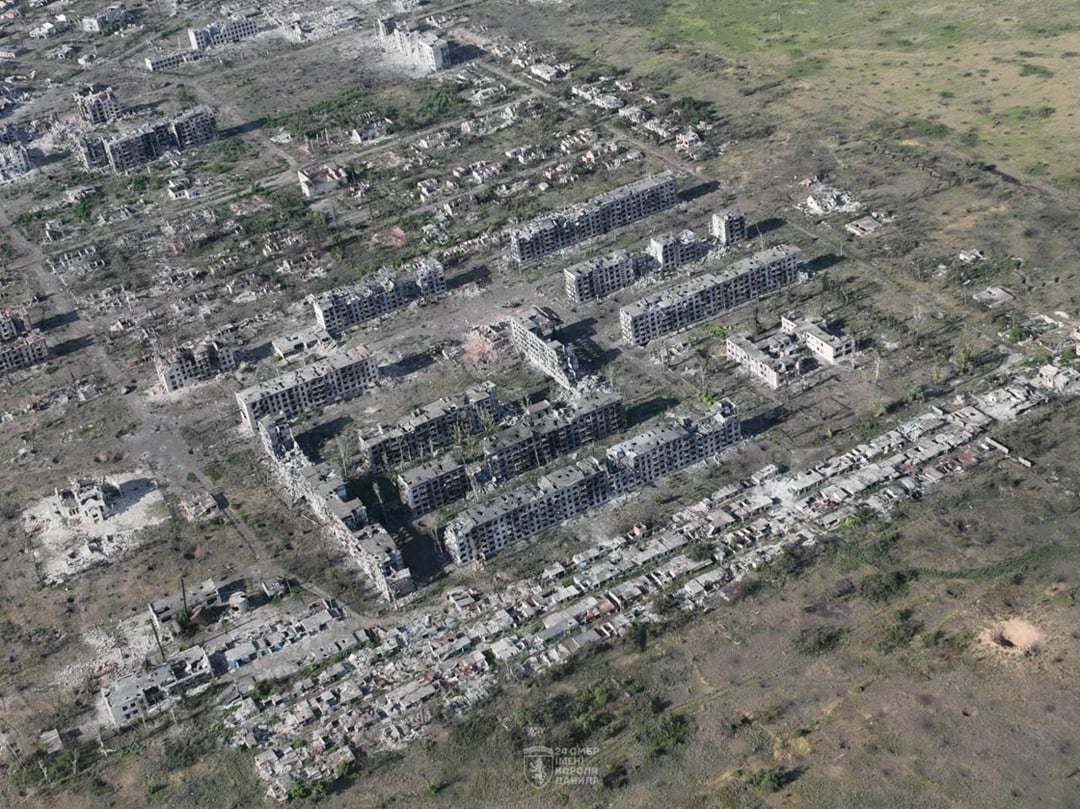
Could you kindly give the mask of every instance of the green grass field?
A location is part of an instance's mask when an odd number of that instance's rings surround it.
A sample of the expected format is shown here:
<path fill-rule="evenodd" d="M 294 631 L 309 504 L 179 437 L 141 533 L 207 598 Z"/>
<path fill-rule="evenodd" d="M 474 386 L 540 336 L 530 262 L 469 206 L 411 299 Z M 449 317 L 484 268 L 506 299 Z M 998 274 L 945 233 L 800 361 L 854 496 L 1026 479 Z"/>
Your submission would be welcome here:
<path fill-rule="evenodd" d="M 808 114 L 846 111 L 864 122 L 881 115 L 917 116 L 946 126 L 941 144 L 1034 181 L 1072 188 L 1080 157 L 1073 120 L 1080 109 L 1080 21 L 1071 2 L 1031 2 L 952 3 L 929 6 L 885 0 L 858 2 L 823 0 L 798 3 L 758 0 L 722 5 L 712 0 L 635 0 L 618 23 L 592 33 L 585 24 L 569 34 L 583 55 L 600 46 L 602 57 L 641 74 L 675 76 L 675 89 L 719 101 L 727 97 L 724 78 L 702 62 L 712 56 L 774 74 L 797 85 L 792 102 Z M 599 16 L 612 7 L 607 1 L 584 4 Z M 1039 116 L 1024 115 L 1023 110 L 1043 111 Z"/>

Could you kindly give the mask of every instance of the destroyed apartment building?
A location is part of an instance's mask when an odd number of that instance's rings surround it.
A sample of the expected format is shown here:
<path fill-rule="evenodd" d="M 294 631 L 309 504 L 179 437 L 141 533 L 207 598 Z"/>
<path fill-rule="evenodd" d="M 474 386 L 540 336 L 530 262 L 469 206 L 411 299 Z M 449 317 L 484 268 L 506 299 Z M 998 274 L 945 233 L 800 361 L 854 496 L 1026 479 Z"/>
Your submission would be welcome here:
<path fill-rule="evenodd" d="M 629 344 L 643 346 L 651 341 L 694 325 L 753 300 L 795 283 L 798 279 L 798 269 L 801 251 L 789 245 L 781 245 L 760 252 L 739 261 L 718 275 L 706 273 L 661 292 L 647 296 L 620 310 L 620 325 L 623 340 Z"/>
<path fill-rule="evenodd" d="M 835 365 L 839 359 L 851 355 L 855 349 L 855 340 L 849 336 L 830 331 L 824 319 L 807 317 L 797 311 L 783 316 L 780 332 L 754 339 L 747 333 L 731 334 L 726 341 L 727 357 L 742 367 L 754 378 L 773 389 L 778 389 L 811 369 L 814 360 L 824 365 Z"/>
<path fill-rule="evenodd" d="M 200 28 L 194 28 L 188 29 L 191 50 L 205 50 L 212 47 L 238 43 L 255 35 L 259 32 L 258 24 L 252 19 L 240 17 L 216 22 Z"/>
<path fill-rule="evenodd" d="M 671 233 L 655 236 L 651 239 L 646 252 L 653 261 L 656 268 L 662 272 L 666 272 L 701 259 L 709 252 L 709 246 L 706 242 L 699 240 L 693 231 L 687 229 L 677 233 Z"/>
<path fill-rule="evenodd" d="M 115 680 L 102 691 L 106 713 L 116 727 L 124 727 L 167 710 L 188 692 L 211 681 L 213 677 L 213 671 L 204 649 L 196 645 L 147 670 L 130 674 Z"/>
<path fill-rule="evenodd" d="M 212 579 L 207 579 L 198 584 L 188 586 L 181 580 L 181 593 L 154 600 L 147 605 L 147 610 L 154 628 L 157 632 L 166 636 L 182 629 L 181 620 L 188 621 L 200 613 L 220 606 L 223 601 L 221 591 Z"/>
<path fill-rule="evenodd" d="M 103 477 L 98 478 L 71 478 L 68 488 L 59 488 L 55 490 L 55 513 L 65 522 L 91 524 L 102 522 L 110 516 L 113 504 L 120 498 L 121 492 L 119 487 Z"/>
<path fill-rule="evenodd" d="M 643 251 L 632 253 L 620 249 L 605 255 L 580 262 L 564 269 L 565 292 L 569 300 L 577 304 L 604 298 L 619 290 L 630 286 L 641 276 L 656 269 L 665 272 L 706 258 L 716 244 L 725 246 L 746 240 L 746 218 L 738 208 L 729 208 L 714 215 L 711 233 L 714 242 L 699 239 L 691 230 L 653 236 Z"/>
<path fill-rule="evenodd" d="M 346 484 L 328 464 L 313 462 L 296 443 L 287 421 L 279 417 L 265 416 L 258 421 L 257 431 L 270 460 L 272 474 L 294 500 L 305 502 L 319 520 L 327 537 L 341 546 L 383 597 L 391 602 L 408 594 L 415 586 L 410 572 L 403 562 L 400 551 L 390 535 L 378 524 L 369 523 L 366 509 L 360 500 L 348 493 Z"/>
<path fill-rule="evenodd" d="M 797 310 L 781 316 L 781 332 L 794 336 L 801 345 L 805 345 L 821 363 L 833 366 L 841 359 L 854 353 L 857 344 L 853 338 L 831 327 L 823 317 L 805 315 Z"/>
<path fill-rule="evenodd" d="M 607 465 L 613 480 L 613 488 L 620 493 L 635 490 L 715 455 L 741 440 L 741 422 L 737 406 L 728 399 L 722 399 L 714 404 L 704 415 L 673 420 L 610 447 L 606 453 Z"/>
<path fill-rule="evenodd" d="M 631 285 L 644 270 L 650 259 L 645 253 L 632 254 L 625 250 L 618 250 L 611 253 L 575 264 L 564 269 L 565 292 L 569 300 L 575 303 L 583 303 L 604 298 L 616 291 Z"/>
<path fill-rule="evenodd" d="M 367 470 L 387 469 L 418 461 L 435 454 L 438 450 L 457 443 L 496 424 L 500 417 L 501 406 L 496 395 L 494 383 L 484 382 L 455 396 L 445 397 L 412 410 L 408 416 L 394 425 L 379 425 L 372 430 L 361 431 L 359 438 L 361 461 Z"/>
<path fill-rule="evenodd" d="M 375 28 L 377 40 L 384 47 L 406 58 L 410 63 L 419 68 L 430 71 L 439 71 L 450 65 L 450 49 L 448 43 L 431 31 L 410 30 L 391 17 L 379 19 L 376 23 Z"/>
<path fill-rule="evenodd" d="M 32 323 L 26 309 L 9 309 L 0 311 L 0 342 L 9 342 L 29 333 L 33 330 Z"/>
<path fill-rule="evenodd" d="M 572 392 L 567 402 L 557 407 L 546 401 L 532 405 L 518 423 L 485 440 L 483 446 L 483 468 L 492 481 L 502 482 L 553 461 L 561 456 L 621 431 L 626 428 L 626 414 L 622 397 L 617 392 L 598 387 L 578 389 Z"/>
<path fill-rule="evenodd" d="M 217 126 L 214 114 L 208 107 L 199 106 L 180 113 L 170 118 L 146 124 L 124 133 L 112 135 L 81 135 L 77 137 L 77 147 L 86 169 L 107 168 L 119 174 L 153 161 L 171 151 L 182 151 L 209 143 L 217 137 Z"/>
<path fill-rule="evenodd" d="M 587 202 L 540 217 L 513 229 L 510 235 L 510 256 L 519 263 L 525 264 L 539 260 L 564 248 L 609 232 L 617 228 L 673 207 L 678 201 L 675 177 L 669 170 L 604 193 Z"/>
<path fill-rule="evenodd" d="M 48 359 L 50 351 L 43 334 L 35 329 L 12 337 L 0 339 L 0 375 L 33 366 Z"/>
<path fill-rule="evenodd" d="M 598 386 L 586 386 L 570 391 L 569 402 L 559 402 L 557 408 L 545 401 L 529 407 L 518 422 L 485 440 L 482 446 L 483 457 L 476 470 L 483 485 L 498 485 L 518 475 L 545 465 L 567 453 L 622 430 L 627 423 L 622 398 L 616 393 Z M 420 516 L 440 509 L 465 497 L 476 484 L 465 465 L 451 454 L 438 459 L 426 462 L 402 471 L 397 477 L 399 495 L 415 516 Z"/>
<path fill-rule="evenodd" d="M 444 546 L 457 565 L 486 560 L 507 547 L 602 505 L 611 498 L 610 482 L 604 466 L 595 458 L 591 457 L 543 475 L 534 486 L 525 487 L 500 495 L 487 502 L 469 507 L 447 525 L 444 532 Z"/>
<path fill-rule="evenodd" d="M 350 328 L 391 313 L 406 306 L 413 301 L 445 293 L 446 281 L 442 264 L 434 258 L 426 257 L 413 262 L 411 278 L 385 270 L 379 272 L 372 279 L 311 296 L 307 298 L 313 307 L 317 324 L 333 335 L 338 335 Z"/>
<path fill-rule="evenodd" d="M 230 372 L 238 366 L 234 349 L 222 342 L 208 337 L 194 345 L 180 346 L 162 355 L 155 355 L 154 362 L 159 381 L 165 391 L 173 392 L 197 383 L 215 378 L 220 374 Z"/>
<path fill-rule="evenodd" d="M 349 183 L 352 175 L 347 167 L 331 163 L 312 163 L 297 170 L 297 176 L 301 191 L 306 198 L 310 198 L 327 194 Z"/>
<path fill-rule="evenodd" d="M 188 28 L 189 48 L 144 57 L 143 67 L 150 72 L 158 72 L 172 70 L 183 65 L 198 62 L 208 58 L 210 49 L 226 45 L 237 44 L 258 34 L 261 29 L 254 20 L 244 17 L 235 17 L 198 28 Z"/>
<path fill-rule="evenodd" d="M 710 458 L 741 439 L 741 424 L 736 406 L 726 398 L 713 406 L 707 414 L 673 421 L 609 448 L 603 461 L 590 457 L 543 475 L 535 485 L 523 487 L 467 508 L 444 528 L 444 545 L 457 564 L 486 560 L 507 547 L 602 505 L 614 497 L 629 493 L 658 479 Z"/>
<path fill-rule="evenodd" d="M 294 332 L 276 337 L 271 340 L 271 348 L 273 356 L 280 361 L 289 360 L 298 356 L 314 352 L 321 356 L 325 356 L 337 348 L 337 341 L 321 326 L 313 326 Z"/>
<path fill-rule="evenodd" d="M 168 52 L 145 57 L 144 62 L 144 68 L 150 72 L 159 72 L 172 70 L 183 65 L 201 61 L 205 58 L 207 52 L 190 48 L 177 51 Z"/>
<path fill-rule="evenodd" d="M 102 11 L 92 16 L 83 16 L 80 21 L 80 29 L 87 33 L 110 33 L 122 27 L 134 13 L 134 9 L 130 9 L 123 3 L 109 5 Z"/>
<path fill-rule="evenodd" d="M 23 178 L 35 168 L 35 160 L 28 149 L 20 143 L 0 147 L 0 184 L 5 184 Z"/>
<path fill-rule="evenodd" d="M 0 310 L 0 375 L 32 366 L 48 359 L 50 351 L 44 336 L 39 330 L 35 329 L 25 309 Z"/>
<path fill-rule="evenodd" d="M 243 424 L 253 431 L 259 419 L 267 415 L 281 416 L 287 419 L 316 411 L 330 404 L 351 399 L 377 384 L 380 376 L 376 358 L 363 346 L 357 346 L 334 353 L 323 359 L 270 380 L 249 387 L 235 394 Z"/>
<path fill-rule="evenodd" d="M 729 207 L 712 215 L 710 234 L 717 240 L 720 245 L 727 246 L 739 243 L 747 239 L 747 221 L 744 213 L 738 207 Z"/>
<path fill-rule="evenodd" d="M 562 343 L 553 336 L 562 321 L 547 308 L 534 307 L 529 313 L 510 318 L 510 342 L 536 368 L 553 379 L 564 388 L 573 389 L 580 375 L 580 368 L 573 346 Z"/>
<path fill-rule="evenodd" d="M 112 87 L 99 84 L 90 84 L 77 90 L 72 94 L 79 114 L 87 125 L 94 126 L 108 123 L 120 117 L 122 109 Z"/>
<path fill-rule="evenodd" d="M 397 480 L 398 491 L 402 501 L 410 510 L 415 518 L 438 510 L 465 497 L 470 487 L 468 475 L 465 466 L 450 454 L 439 459 L 426 462 L 399 473 Z"/>

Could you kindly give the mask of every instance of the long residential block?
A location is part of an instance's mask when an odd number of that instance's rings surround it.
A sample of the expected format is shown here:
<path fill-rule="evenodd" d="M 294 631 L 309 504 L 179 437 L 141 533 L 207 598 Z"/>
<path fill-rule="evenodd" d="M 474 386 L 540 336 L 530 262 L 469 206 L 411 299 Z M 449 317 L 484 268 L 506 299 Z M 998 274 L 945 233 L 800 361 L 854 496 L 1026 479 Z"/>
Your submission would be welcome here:
<path fill-rule="evenodd" d="M 456 396 L 445 397 L 415 409 L 405 418 L 393 425 L 379 425 L 373 430 L 359 434 L 359 443 L 362 459 L 367 469 L 394 468 L 404 463 L 415 462 L 434 454 L 439 450 L 490 427 L 498 420 L 500 407 L 493 382 L 484 382 Z"/>
<path fill-rule="evenodd" d="M 606 297 L 616 291 L 631 285 L 641 270 L 642 256 L 632 254 L 625 250 L 618 250 L 606 255 L 581 262 L 564 269 L 565 291 L 568 298 L 575 303 L 583 303 Z"/>
<path fill-rule="evenodd" d="M 613 480 L 613 488 L 619 492 L 630 491 L 644 486 L 714 455 L 741 439 L 741 422 L 737 407 L 729 400 L 725 399 L 715 404 L 706 416 L 695 418 L 684 418 L 669 422 L 611 447 L 607 450 L 606 457 Z"/>
<path fill-rule="evenodd" d="M 393 539 L 381 526 L 369 523 L 366 510 L 361 501 L 348 492 L 346 484 L 327 463 L 313 463 L 296 443 L 286 418 L 265 415 L 257 424 L 257 431 L 271 462 L 271 472 L 287 493 L 296 500 L 305 502 L 319 520 L 324 534 L 343 548 L 385 599 L 392 602 L 412 591 L 415 587 L 411 572 L 404 563 L 399 549 Z"/>
<path fill-rule="evenodd" d="M 210 24 L 204 27 L 188 29 L 190 44 L 192 50 L 204 50 L 211 47 L 238 43 L 257 34 L 259 30 L 257 23 L 253 20 L 245 18 L 234 18 Z"/>
<path fill-rule="evenodd" d="M 519 263 L 530 263 L 572 245 L 609 232 L 614 229 L 670 208 L 678 202 L 675 177 L 669 170 L 604 193 L 587 202 L 535 219 L 513 230 L 510 236 L 510 256 Z"/>
<path fill-rule="evenodd" d="M 451 456 L 446 456 L 440 459 L 428 462 L 404 471 L 398 475 L 398 487 L 401 500 L 412 512 L 414 516 L 420 516 L 437 510 L 464 497 L 468 493 L 469 483 L 465 466 Z"/>
<path fill-rule="evenodd" d="M 573 347 L 555 339 L 553 335 L 559 321 L 535 307 L 531 313 L 515 317 L 510 320 L 510 342 L 536 368 L 552 378 L 566 389 L 573 389 L 581 372 Z"/>
<path fill-rule="evenodd" d="M 268 381 L 247 388 L 237 393 L 236 398 L 241 412 L 242 422 L 253 431 L 257 421 L 265 415 L 282 416 L 287 419 L 316 410 L 329 404 L 353 398 L 379 382 L 379 371 L 375 357 L 364 346 L 356 346 Z"/>
<path fill-rule="evenodd" d="M 446 285 L 443 265 L 434 258 L 424 258 L 415 263 L 412 278 L 396 276 L 387 272 L 380 273 L 371 280 L 334 289 L 309 298 L 314 310 L 317 323 L 332 335 L 340 334 L 349 328 L 388 314 L 421 298 L 440 294 L 446 292 Z"/>
<path fill-rule="evenodd" d="M 186 64 L 202 61 L 206 55 L 204 51 L 188 49 L 177 51 L 157 54 L 144 58 L 144 68 L 151 72 L 158 72 L 171 70 Z"/>
<path fill-rule="evenodd" d="M 736 406 L 728 400 L 721 400 L 703 416 L 676 420 L 610 448 L 603 461 L 591 457 L 541 477 L 535 486 L 524 487 L 468 508 L 444 527 L 444 546 L 456 563 L 463 564 L 488 559 L 497 552 L 599 506 L 615 496 L 626 494 L 659 478 L 671 474 L 715 455 L 741 438 L 741 424 Z"/>
<path fill-rule="evenodd" d="M 176 150 L 181 151 L 211 142 L 217 137 L 216 117 L 208 107 L 197 107 L 178 114 L 169 119 L 159 120 L 121 134 L 108 136 L 79 136 L 76 141 L 85 167 L 89 169 L 107 167 L 119 174 L 150 162 L 170 151 Z"/>
<path fill-rule="evenodd" d="M 536 485 L 498 496 L 489 502 L 468 508 L 447 526 L 444 533 L 444 543 L 447 551 L 458 565 L 489 558 L 510 545 L 528 538 L 605 503 L 611 496 L 609 477 L 602 463 L 593 457 L 542 476 Z"/>
<path fill-rule="evenodd" d="M 779 245 L 737 262 L 719 274 L 706 273 L 656 294 L 650 295 L 620 310 L 620 326 L 623 342 L 643 346 L 662 336 L 681 330 L 797 282 L 801 250 L 789 245 Z"/>
<path fill-rule="evenodd" d="M 530 410 L 521 422 L 487 439 L 483 446 L 484 457 L 483 464 L 489 476 L 498 483 L 551 462 L 560 456 L 625 429 L 626 417 L 622 396 L 612 391 L 600 389 L 580 392 L 565 408 L 555 409 L 546 402 Z"/>

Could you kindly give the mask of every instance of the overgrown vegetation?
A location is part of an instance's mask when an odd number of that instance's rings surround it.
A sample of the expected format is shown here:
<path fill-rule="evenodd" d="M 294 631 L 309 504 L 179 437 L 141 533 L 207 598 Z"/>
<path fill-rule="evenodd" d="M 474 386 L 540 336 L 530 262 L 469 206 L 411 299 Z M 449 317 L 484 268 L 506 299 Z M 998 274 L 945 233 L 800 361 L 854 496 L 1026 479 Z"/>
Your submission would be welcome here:
<path fill-rule="evenodd" d="M 298 137 L 314 137 L 328 129 L 347 132 L 372 118 L 389 121 L 397 132 L 408 132 L 422 129 L 459 113 L 466 104 L 453 89 L 446 85 L 440 85 L 421 95 L 393 95 L 385 91 L 380 92 L 364 87 L 353 88 L 332 98 L 317 103 L 303 110 L 267 121 L 268 126 L 285 128 Z"/>
<path fill-rule="evenodd" d="M 878 644 L 878 648 L 883 654 L 888 654 L 898 649 L 908 646 L 923 628 L 923 624 L 914 619 L 912 609 L 902 609 L 895 612 L 892 621 L 884 630 Z"/>
<path fill-rule="evenodd" d="M 879 572 L 867 575 L 859 583 L 859 594 L 872 603 L 885 603 L 905 593 L 910 581 L 916 576 L 913 571 L 892 570 L 885 572 Z"/>
<path fill-rule="evenodd" d="M 311 240 L 318 240 L 325 237 L 328 231 L 328 221 L 324 214 L 313 210 L 300 192 L 292 189 L 281 189 L 266 194 L 266 198 L 270 203 L 270 208 L 250 217 L 240 220 L 240 225 L 244 234 L 250 236 L 264 234 L 285 228 L 291 228 L 301 231 Z"/>
<path fill-rule="evenodd" d="M 821 655 L 831 651 L 838 647 L 844 636 L 844 630 L 840 627 L 833 627 L 823 626 L 803 630 L 796 640 L 796 648 L 802 653 L 808 655 Z"/>
<path fill-rule="evenodd" d="M 904 119 L 902 133 L 904 137 L 925 138 L 941 138 L 948 134 L 950 130 L 946 125 L 940 122 L 912 116 Z"/>

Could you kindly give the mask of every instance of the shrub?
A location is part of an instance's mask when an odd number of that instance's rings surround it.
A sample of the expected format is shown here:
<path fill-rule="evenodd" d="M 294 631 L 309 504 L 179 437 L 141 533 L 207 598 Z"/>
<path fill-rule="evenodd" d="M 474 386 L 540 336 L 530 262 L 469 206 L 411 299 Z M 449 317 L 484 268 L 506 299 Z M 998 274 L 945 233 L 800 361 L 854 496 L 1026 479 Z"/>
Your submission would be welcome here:
<path fill-rule="evenodd" d="M 896 571 L 874 573 L 863 578 L 859 584 L 859 591 L 862 596 L 872 603 L 885 603 L 893 598 L 906 592 L 910 580 L 916 577 L 913 571 Z"/>
<path fill-rule="evenodd" d="M 1021 63 L 1020 72 L 1020 76 L 1037 76 L 1041 78 L 1050 78 L 1054 76 L 1054 72 L 1044 66 L 1028 62 Z"/>
<path fill-rule="evenodd" d="M 915 117 L 910 117 L 904 120 L 904 133 L 908 136 L 935 138 L 944 136 L 949 133 L 949 128 L 942 123 Z"/>
<path fill-rule="evenodd" d="M 691 719 L 683 714 L 663 714 L 657 717 L 646 720 L 638 732 L 638 739 L 646 745 L 648 757 L 652 758 L 671 753 L 683 747 L 693 733 L 694 727 Z"/>
<path fill-rule="evenodd" d="M 798 778 L 801 773 L 800 769 L 791 769 L 781 766 L 770 768 L 764 768 L 751 773 L 747 778 L 747 782 L 752 786 L 766 793 L 776 793 Z"/>
<path fill-rule="evenodd" d="M 839 627 L 832 627 L 822 626 L 803 630 L 795 641 L 795 645 L 799 652 L 808 655 L 821 655 L 836 648 L 844 637 L 845 630 Z"/>
<path fill-rule="evenodd" d="M 913 619 L 913 614 L 911 610 L 905 609 L 896 612 L 894 622 L 884 630 L 882 637 L 878 644 L 878 648 L 882 653 L 887 654 L 897 649 L 908 646 L 917 634 L 921 631 L 923 624 Z"/>

